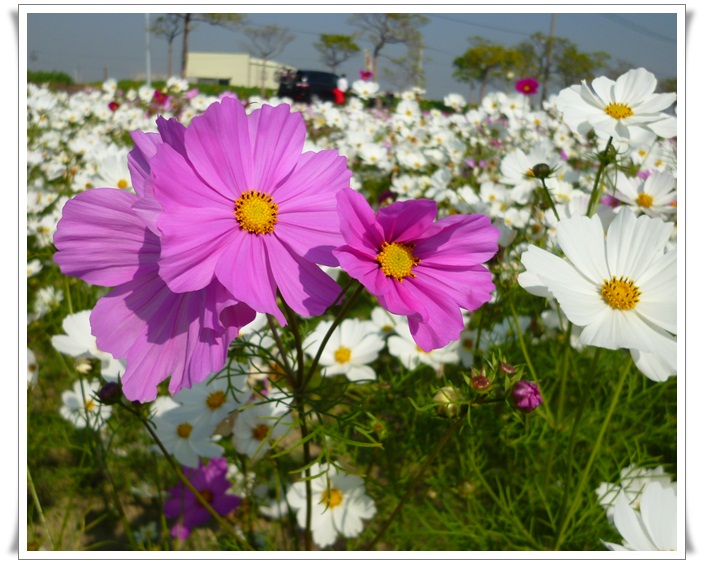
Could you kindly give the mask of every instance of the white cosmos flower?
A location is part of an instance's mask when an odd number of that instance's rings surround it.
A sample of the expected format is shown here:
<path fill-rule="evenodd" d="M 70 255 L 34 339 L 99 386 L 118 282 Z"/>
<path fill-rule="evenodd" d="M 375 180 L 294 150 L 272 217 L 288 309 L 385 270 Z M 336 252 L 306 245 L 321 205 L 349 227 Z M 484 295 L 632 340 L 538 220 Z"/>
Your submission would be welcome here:
<path fill-rule="evenodd" d="M 676 373 L 677 294 L 676 275 L 676 252 L 665 252 L 674 225 L 644 215 L 637 218 L 629 208 L 621 208 L 605 234 L 600 217 L 574 217 L 560 221 L 557 226 L 557 240 L 566 260 L 532 245 L 522 255 L 521 260 L 527 271 L 518 276 L 519 285 L 535 295 L 554 296 L 567 317 L 574 324 L 583 328 L 580 339 L 583 344 L 611 349 L 626 348 L 630 349 L 637 366 L 650 379 L 661 381 Z"/>
<path fill-rule="evenodd" d="M 369 366 L 378 356 L 385 343 L 379 337 L 376 326 L 367 321 L 351 318 L 345 320 L 334 330 L 326 344 L 320 357 L 321 373 L 327 377 L 343 374 L 351 381 L 367 381 L 376 379 L 376 372 Z M 332 325 L 332 321 L 322 321 L 306 339 L 303 344 L 305 352 L 313 357 L 316 355 L 324 337 Z"/>
<path fill-rule="evenodd" d="M 293 420 L 289 410 L 285 403 L 280 401 L 266 401 L 248 406 L 238 413 L 233 429 L 232 440 L 233 445 L 238 452 L 247 456 L 254 461 L 259 460 L 264 454 L 270 450 L 270 442 L 283 436 L 290 430 Z"/>
<path fill-rule="evenodd" d="M 672 480 L 661 465 L 653 469 L 641 468 L 634 465 L 630 465 L 620 471 L 621 480 L 618 484 L 602 482 L 596 490 L 599 502 L 606 511 L 608 519 L 612 522 L 615 509 L 615 503 L 618 498 L 619 494 L 623 494 L 632 508 L 639 510 L 644 489 L 650 482 L 657 481 L 664 485 L 670 484 Z"/>
<path fill-rule="evenodd" d="M 215 429 L 215 425 L 207 422 L 197 423 L 188 417 L 188 413 L 184 414 L 182 406 L 168 408 L 153 418 L 156 433 L 166 450 L 180 463 L 191 468 L 199 468 L 199 457 L 214 458 L 221 456 L 224 452 L 223 447 L 215 443 L 211 437 Z"/>
<path fill-rule="evenodd" d="M 675 179 L 670 173 L 654 171 L 644 181 L 637 178 L 631 178 L 619 171 L 617 175 L 615 197 L 623 202 L 636 211 L 640 211 L 654 217 L 659 217 L 665 214 L 676 213 L 677 209 L 674 205 L 677 195 L 675 185 Z"/>
<path fill-rule="evenodd" d="M 101 375 L 107 380 L 112 381 L 117 380 L 118 376 L 125 372 L 125 364 L 120 360 L 115 358 L 109 353 L 101 351 L 97 346 L 96 339 L 91 332 L 90 318 L 91 310 L 85 310 L 77 313 L 68 315 L 62 322 L 62 326 L 66 334 L 53 336 L 51 340 L 53 346 L 59 352 L 75 358 L 89 357 L 101 361 Z"/>
<path fill-rule="evenodd" d="M 677 551 L 677 483 L 664 484 L 658 481 L 653 481 L 646 485 L 642 493 L 639 512 L 631 506 L 625 494 L 620 492 L 616 501 L 614 512 L 614 524 L 623 538 L 623 545 L 602 541 L 610 550 L 619 551 Z"/>
<path fill-rule="evenodd" d="M 251 397 L 251 390 L 247 382 L 248 376 L 248 366 L 234 363 L 230 367 L 231 374 L 227 377 L 212 378 L 209 382 L 202 382 L 196 383 L 190 388 L 184 388 L 174 396 L 174 400 L 181 404 L 180 410 L 183 417 L 197 425 L 201 423 L 207 425 L 216 426 L 229 414 L 244 404 Z"/>
<path fill-rule="evenodd" d="M 460 358 L 458 350 L 459 342 L 455 341 L 450 342 L 447 346 L 426 352 L 421 349 L 415 342 L 411 334 L 407 324 L 400 324 L 395 327 L 396 335 L 391 335 L 388 339 L 388 347 L 389 353 L 399 359 L 399 360 L 406 369 L 413 370 L 421 364 L 426 364 L 434 368 L 436 371 L 441 369 L 444 364 L 454 364 L 458 363 Z"/>
<path fill-rule="evenodd" d="M 563 119 L 572 130 L 584 135 L 592 129 L 621 140 L 628 140 L 632 138 L 635 130 L 645 129 L 661 136 L 669 135 L 672 131 L 673 118 L 664 112 L 676 99 L 676 93 L 654 94 L 657 84 L 655 76 L 643 68 L 629 70 L 615 81 L 602 76 L 592 81 L 591 87 L 584 80 L 581 85 L 575 85 L 561 91 L 557 99 L 557 107 L 563 114 Z"/>
<path fill-rule="evenodd" d="M 333 467 L 316 463 L 310 468 L 311 476 L 320 475 L 311 480 L 312 495 L 311 528 L 314 542 L 322 548 L 333 544 L 339 534 L 350 539 L 356 537 L 362 532 L 364 526 L 362 520 L 372 518 L 376 512 L 374 501 L 366 495 L 362 478 L 342 472 Z M 298 481 L 287 491 L 287 500 L 292 509 L 297 511 L 297 520 L 300 527 L 305 528 L 307 513 L 305 481 Z"/>
<path fill-rule="evenodd" d="M 61 416 L 71 422 L 78 429 L 88 427 L 94 430 L 100 429 L 110 417 L 112 412 L 112 407 L 100 403 L 96 398 L 97 394 L 101 387 L 100 381 L 96 378 L 90 381 L 80 380 L 74 383 L 73 389 L 62 392 L 62 405 L 59 410 Z"/>

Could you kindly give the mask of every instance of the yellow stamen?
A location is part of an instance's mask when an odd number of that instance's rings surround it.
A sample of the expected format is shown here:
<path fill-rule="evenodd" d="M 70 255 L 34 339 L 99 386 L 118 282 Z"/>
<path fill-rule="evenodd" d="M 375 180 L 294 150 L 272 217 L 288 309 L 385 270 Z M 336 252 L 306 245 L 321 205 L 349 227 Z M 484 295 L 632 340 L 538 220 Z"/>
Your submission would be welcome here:
<path fill-rule="evenodd" d="M 255 190 L 249 190 L 241 195 L 235 203 L 234 214 L 242 229 L 255 234 L 267 234 L 274 232 L 274 226 L 277 222 L 278 205 L 273 200 L 269 194 Z"/>
<path fill-rule="evenodd" d="M 343 364 L 350 361 L 351 356 L 351 351 L 348 347 L 341 346 L 334 352 L 334 358 L 337 363 Z"/>
<path fill-rule="evenodd" d="M 622 119 L 627 118 L 633 115 L 633 111 L 628 105 L 620 103 L 611 103 L 603 109 L 606 113 L 615 119 Z"/>
<path fill-rule="evenodd" d="M 342 493 L 339 489 L 335 488 L 331 488 L 323 492 L 320 503 L 325 504 L 329 508 L 333 508 L 340 505 L 343 499 Z"/>
<path fill-rule="evenodd" d="M 612 276 L 611 280 L 605 280 L 600 291 L 601 295 L 609 306 L 613 309 L 626 310 L 633 309 L 639 301 L 641 293 L 639 289 L 633 281 L 623 276 L 619 278 Z"/>
<path fill-rule="evenodd" d="M 120 179 L 117 184 L 117 187 L 120 189 L 124 189 L 128 187 L 129 185 L 129 184 L 126 180 L 122 179 Z"/>
<path fill-rule="evenodd" d="M 94 400 L 90 399 L 86 399 L 84 403 L 86 412 L 87 411 L 93 411 L 95 408 L 95 404 Z"/>
<path fill-rule="evenodd" d="M 637 200 L 637 204 L 641 207 L 646 208 L 650 208 L 653 204 L 653 199 L 650 195 L 645 193 L 641 193 L 640 195 L 639 193 Z"/>
<path fill-rule="evenodd" d="M 193 428 L 191 424 L 187 423 L 183 423 L 177 426 L 177 433 L 179 437 L 183 438 L 187 438 L 189 437 L 191 433 Z"/>
<path fill-rule="evenodd" d="M 210 394 L 206 399 L 206 403 L 211 410 L 215 410 L 226 402 L 226 397 L 223 391 L 218 390 Z"/>
<path fill-rule="evenodd" d="M 422 261 L 412 253 L 414 245 L 396 242 L 392 243 L 384 242 L 379 253 L 376 258 L 386 276 L 394 278 L 400 282 L 405 278 L 410 277 L 417 277 L 412 271 L 412 269 Z"/>
<path fill-rule="evenodd" d="M 266 424 L 260 424 L 252 430 L 252 434 L 253 438 L 259 441 L 264 440 L 267 436 L 269 432 L 270 427 Z"/>

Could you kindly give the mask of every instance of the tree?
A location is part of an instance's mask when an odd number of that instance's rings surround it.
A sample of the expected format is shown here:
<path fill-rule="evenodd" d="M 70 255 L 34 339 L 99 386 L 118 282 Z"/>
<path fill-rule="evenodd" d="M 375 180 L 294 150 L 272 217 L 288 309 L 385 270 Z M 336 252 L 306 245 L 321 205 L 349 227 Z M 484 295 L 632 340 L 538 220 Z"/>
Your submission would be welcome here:
<path fill-rule="evenodd" d="M 507 72 L 514 70 L 521 65 L 522 57 L 521 52 L 515 48 L 508 48 L 491 42 L 481 37 L 474 37 L 469 39 L 475 45 L 468 49 L 464 54 L 453 61 L 454 70 L 453 75 L 456 79 L 462 82 L 468 82 L 471 86 L 480 85 L 479 100 L 484 98 L 488 84 L 494 79 L 504 77 Z"/>
<path fill-rule="evenodd" d="M 404 57 L 388 58 L 392 66 L 388 68 L 384 69 L 384 75 L 389 81 L 394 86 L 400 90 L 404 90 L 414 86 L 421 87 L 424 85 L 423 54 L 424 43 L 420 33 L 418 37 L 407 43 L 407 51 Z"/>
<path fill-rule="evenodd" d="M 168 50 L 167 74 L 170 78 L 173 74 L 173 43 L 177 36 L 183 32 L 183 23 L 182 14 L 166 14 L 157 18 L 149 30 L 154 34 L 163 37 L 167 40 Z"/>
<path fill-rule="evenodd" d="M 560 87 L 567 87 L 585 80 L 592 80 L 600 70 L 605 69 L 610 55 L 604 52 L 597 52 L 590 54 L 580 52 L 574 43 L 565 38 L 557 37 L 549 37 L 539 32 L 531 35 L 529 39 L 519 44 L 517 48 L 522 54 L 520 72 L 525 76 L 537 76 L 541 81 L 543 100 L 547 95 L 547 85 L 554 77 L 558 79 Z"/>
<path fill-rule="evenodd" d="M 288 44 L 295 39 L 295 35 L 286 29 L 273 24 L 261 27 L 246 27 L 243 32 L 249 40 L 248 51 L 258 58 L 262 59 L 262 67 L 260 77 L 261 96 L 265 97 L 265 91 L 266 65 L 267 61 L 283 51 Z"/>
<path fill-rule="evenodd" d="M 181 59 L 181 78 L 185 77 L 188 49 L 189 33 L 194 30 L 197 23 L 205 23 L 226 28 L 234 31 L 246 23 L 246 18 L 241 14 L 227 14 L 223 13 L 209 14 L 187 14 L 166 14 L 157 18 L 151 29 L 153 33 L 165 37 L 168 43 L 169 67 L 168 71 L 170 76 L 172 69 L 172 43 L 178 35 L 183 34 L 183 39 Z"/>
<path fill-rule="evenodd" d="M 326 34 L 320 34 L 320 40 L 314 43 L 314 47 L 320 52 L 322 62 L 331 69 L 331 72 L 336 74 L 338 65 L 346 61 L 361 50 L 354 40 L 354 36 Z"/>
<path fill-rule="evenodd" d="M 561 81 L 562 87 L 567 87 L 571 85 L 580 83 L 583 80 L 590 82 L 596 77 L 600 70 L 606 67 L 607 61 L 611 58 L 608 53 L 599 51 L 590 54 L 579 52 L 574 44 L 567 44 L 556 59 L 555 64 L 555 72 Z"/>
<path fill-rule="evenodd" d="M 372 43 L 373 47 L 371 55 L 373 80 L 378 83 L 378 63 L 381 52 L 385 46 L 392 44 L 405 44 L 409 46 L 422 44 L 422 36 L 418 28 L 428 23 L 428 18 L 420 14 L 393 14 L 366 13 L 362 14 L 355 14 L 350 17 L 350 23 L 359 27 L 364 37 Z"/>

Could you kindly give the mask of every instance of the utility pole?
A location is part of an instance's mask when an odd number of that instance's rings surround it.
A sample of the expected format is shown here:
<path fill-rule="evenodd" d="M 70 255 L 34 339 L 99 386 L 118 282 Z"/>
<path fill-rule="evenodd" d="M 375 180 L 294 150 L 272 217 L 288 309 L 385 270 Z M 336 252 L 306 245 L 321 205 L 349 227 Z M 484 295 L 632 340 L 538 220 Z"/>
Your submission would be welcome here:
<path fill-rule="evenodd" d="M 145 74 L 146 80 L 146 85 L 151 87 L 151 66 L 150 43 L 150 18 L 148 13 L 145 13 L 146 49 L 146 70 Z"/>
<path fill-rule="evenodd" d="M 541 102 L 544 102 L 547 98 L 548 85 L 550 76 L 554 42 L 556 27 L 556 14 L 552 14 L 550 35 L 546 47 L 546 59 L 542 84 Z"/>

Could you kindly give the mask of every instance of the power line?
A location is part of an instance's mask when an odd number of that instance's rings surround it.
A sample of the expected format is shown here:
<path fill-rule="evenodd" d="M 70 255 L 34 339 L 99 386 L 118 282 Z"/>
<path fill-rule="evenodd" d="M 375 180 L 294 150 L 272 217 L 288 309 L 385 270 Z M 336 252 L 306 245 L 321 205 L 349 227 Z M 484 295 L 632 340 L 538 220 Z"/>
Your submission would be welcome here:
<path fill-rule="evenodd" d="M 427 14 L 432 18 L 441 19 L 470 26 L 494 30 L 497 31 L 519 35 L 530 38 L 531 34 L 515 30 L 482 24 L 470 22 L 465 21 L 454 18 L 448 16 L 444 16 L 440 14 Z"/>
<path fill-rule="evenodd" d="M 621 17 L 613 14 L 598 14 L 605 18 L 624 27 L 628 28 L 637 33 L 648 36 L 650 38 L 656 38 L 669 43 L 676 44 L 676 40 L 647 29 Z"/>

